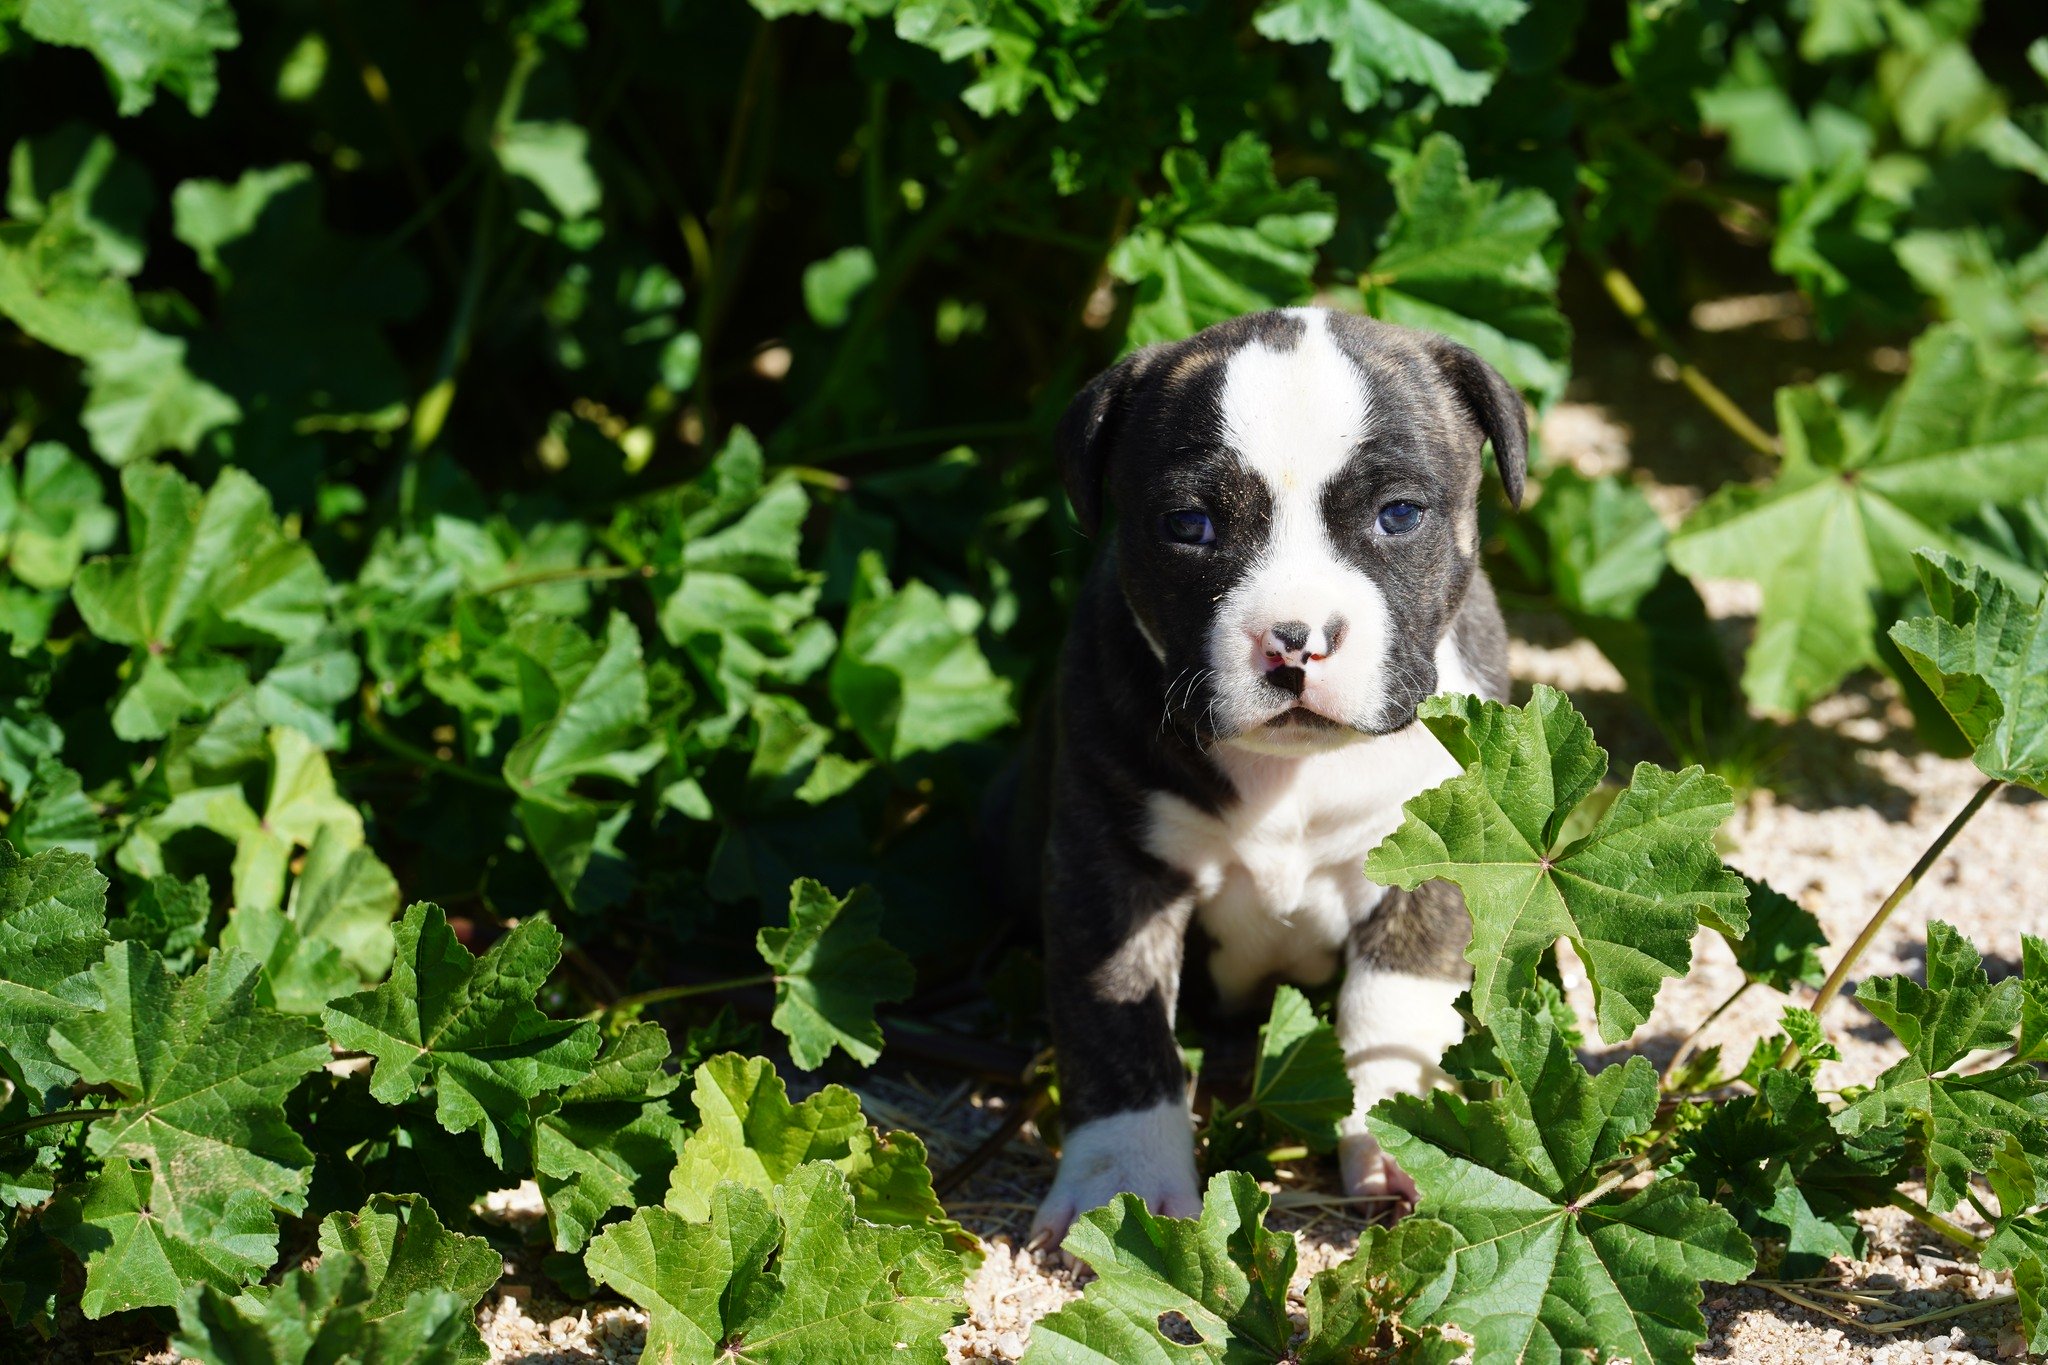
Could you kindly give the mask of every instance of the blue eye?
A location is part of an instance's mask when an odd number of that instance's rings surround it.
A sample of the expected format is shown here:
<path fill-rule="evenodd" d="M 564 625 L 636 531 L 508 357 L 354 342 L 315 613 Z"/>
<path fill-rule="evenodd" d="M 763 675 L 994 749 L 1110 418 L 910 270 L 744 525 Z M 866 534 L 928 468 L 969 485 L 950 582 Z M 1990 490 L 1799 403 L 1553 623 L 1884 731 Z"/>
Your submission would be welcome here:
<path fill-rule="evenodd" d="M 1192 545 L 1204 545 L 1213 542 L 1215 538 L 1214 528 L 1209 515 L 1189 508 L 1166 513 L 1161 520 L 1162 529 L 1167 539 L 1179 544 Z"/>
<path fill-rule="evenodd" d="M 1378 517 L 1378 526 L 1385 533 L 1391 535 L 1402 535 L 1414 531 L 1423 518 L 1424 510 L 1420 505 L 1405 501 L 1396 501 L 1382 508 Z"/>

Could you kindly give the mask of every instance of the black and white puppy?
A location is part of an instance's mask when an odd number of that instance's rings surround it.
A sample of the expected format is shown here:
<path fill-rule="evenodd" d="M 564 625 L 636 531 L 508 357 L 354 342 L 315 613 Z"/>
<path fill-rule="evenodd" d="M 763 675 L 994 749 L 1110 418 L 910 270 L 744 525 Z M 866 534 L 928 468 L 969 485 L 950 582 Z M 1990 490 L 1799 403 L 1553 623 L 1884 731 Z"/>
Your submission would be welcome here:
<path fill-rule="evenodd" d="M 1495 597 L 1477 561 L 1482 448 L 1490 441 L 1508 497 L 1519 504 L 1526 465 L 1526 413 L 1513 387 L 1469 350 L 1441 337 L 1318 308 L 1241 316 L 1179 343 L 1145 347 L 1097 378 L 1072 402 L 1057 435 L 1063 478 L 1084 532 L 1098 528 L 1106 483 L 1117 521 L 1082 590 L 1062 661 L 1043 893 L 1050 1003 L 1067 1129 L 1058 1176 L 1038 1211 L 1033 1233 L 1057 1240 L 1076 1215 L 1129 1190 L 1166 1215 L 1200 1211 L 1186 1079 L 1173 1031 L 1186 940 L 1196 933 L 1222 1004 L 1247 1004 L 1274 977 L 1316 983 L 1344 968 L 1337 1022 L 1358 1105 L 1343 1127 L 1342 1168 L 1347 1191 L 1413 1196 L 1413 1187 L 1380 1151 L 1361 1120 L 1379 1098 L 1432 1084 L 1441 1052 L 1462 1030 L 1453 1002 L 1467 982 L 1468 921 L 1456 889 L 1436 883 L 1412 894 L 1366 881 L 1363 859 L 1400 822 L 1403 802 L 1458 770 L 1414 714 L 1437 691 L 1506 696 L 1506 639 Z"/>

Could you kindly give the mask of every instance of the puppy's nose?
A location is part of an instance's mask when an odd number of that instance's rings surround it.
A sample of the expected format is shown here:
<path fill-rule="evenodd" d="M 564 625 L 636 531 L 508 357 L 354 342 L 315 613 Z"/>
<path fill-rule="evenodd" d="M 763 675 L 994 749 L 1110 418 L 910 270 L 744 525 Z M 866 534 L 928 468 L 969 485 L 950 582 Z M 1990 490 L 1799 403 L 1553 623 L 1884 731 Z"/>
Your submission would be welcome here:
<path fill-rule="evenodd" d="M 1299 668 L 1322 661 L 1341 643 L 1345 628 L 1343 617 L 1333 614 L 1319 630 L 1300 620 L 1281 621 L 1268 627 L 1259 642 L 1268 669 Z"/>

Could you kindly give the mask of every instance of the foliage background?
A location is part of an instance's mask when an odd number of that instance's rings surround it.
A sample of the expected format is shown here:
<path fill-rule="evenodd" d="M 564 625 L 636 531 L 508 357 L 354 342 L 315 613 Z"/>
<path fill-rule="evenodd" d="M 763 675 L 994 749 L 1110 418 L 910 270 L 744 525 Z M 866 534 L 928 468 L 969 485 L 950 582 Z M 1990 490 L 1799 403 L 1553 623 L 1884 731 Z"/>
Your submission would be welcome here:
<path fill-rule="evenodd" d="M 1043 698 L 1067 600 L 1087 558 L 1050 471 L 1049 429 L 1073 389 L 1127 347 L 1308 297 L 1447 332 L 1479 349 L 1542 407 L 1572 382 L 1574 342 L 1630 390 L 1650 366 L 1706 403 L 1643 400 L 1644 457 L 1721 493 L 1673 541 L 1627 482 L 1550 472 L 1528 518 L 1496 521 L 1488 553 L 1514 601 L 1559 609 L 1612 658 L 1669 750 L 1754 777 L 1755 716 L 1793 716 L 1860 666 L 1886 666 L 1927 703 L 1881 631 L 1920 591 L 1905 551 L 1938 544 L 2026 586 L 2048 547 L 2041 342 L 2048 333 L 2048 41 L 2026 5 L 1884 0 L 1111 2 L 1056 0 L 504 0 L 441 6 L 287 0 L 0 0 L 0 142 L 11 146 L 0 257 L 0 807 L 17 850 L 85 853 L 111 878 L 110 916 L 183 973 L 224 943 L 264 957 L 274 1004 L 304 1012 L 385 976 L 398 898 L 438 902 L 473 946 L 545 911 L 568 933 L 570 965 L 546 1000 L 564 1014 L 676 976 L 759 973 L 756 930 L 783 924 L 793 879 L 878 888 L 882 934 L 916 959 L 920 1007 L 979 997 L 972 968 L 993 979 L 992 1031 L 1036 1010 L 1030 975 L 975 858 L 975 802 Z M 1761 581 L 1758 645 L 1735 676 L 1683 571 Z M 1796 320 L 1767 343 L 1684 334 L 1699 301 L 1793 289 Z M 1924 704 L 1934 742 L 1963 739 Z"/>

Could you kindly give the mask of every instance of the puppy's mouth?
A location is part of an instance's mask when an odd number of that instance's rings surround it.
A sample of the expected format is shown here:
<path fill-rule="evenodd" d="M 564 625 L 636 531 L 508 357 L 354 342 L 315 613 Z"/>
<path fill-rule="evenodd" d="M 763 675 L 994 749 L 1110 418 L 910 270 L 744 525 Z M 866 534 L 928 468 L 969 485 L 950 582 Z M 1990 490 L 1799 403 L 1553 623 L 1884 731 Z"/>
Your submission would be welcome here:
<path fill-rule="evenodd" d="M 1306 707 L 1297 705 L 1281 712 L 1264 723 L 1264 728 L 1271 730 L 1332 731 L 1347 730 L 1352 727 Z"/>

